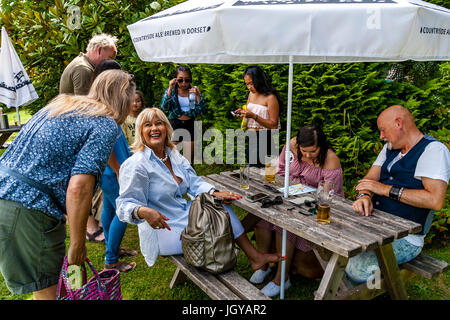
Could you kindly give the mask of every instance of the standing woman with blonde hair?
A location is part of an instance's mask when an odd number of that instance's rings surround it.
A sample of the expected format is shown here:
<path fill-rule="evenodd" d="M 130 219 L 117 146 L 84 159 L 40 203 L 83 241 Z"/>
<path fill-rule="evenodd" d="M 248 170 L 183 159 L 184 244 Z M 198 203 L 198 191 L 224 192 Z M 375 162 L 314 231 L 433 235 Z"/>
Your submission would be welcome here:
<path fill-rule="evenodd" d="M 84 263 L 87 253 L 85 241 L 87 219 L 90 211 L 93 192 L 100 182 L 109 157 L 117 137 L 118 127 L 124 120 L 129 112 L 135 91 L 135 84 L 128 73 L 118 70 L 108 70 L 101 74 L 93 83 L 87 96 L 59 95 L 33 116 L 21 130 L 16 138 L 0 159 L 0 270 L 10 291 L 15 294 L 33 293 L 34 299 L 55 299 L 59 274 L 65 254 L 66 214 L 68 219 L 70 238 L 68 253 L 68 264 L 80 265 Z"/>

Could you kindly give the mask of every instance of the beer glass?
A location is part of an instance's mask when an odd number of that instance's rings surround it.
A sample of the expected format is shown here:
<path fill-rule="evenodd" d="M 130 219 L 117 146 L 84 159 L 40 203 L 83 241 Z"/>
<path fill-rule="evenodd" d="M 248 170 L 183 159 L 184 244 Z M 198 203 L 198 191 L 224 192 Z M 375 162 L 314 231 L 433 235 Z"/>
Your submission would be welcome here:
<path fill-rule="evenodd" d="M 278 163 L 277 158 L 276 156 L 265 156 L 265 182 L 270 183 L 274 183 L 275 181 L 275 177 Z"/>
<path fill-rule="evenodd" d="M 245 189 L 249 189 L 249 177 L 250 173 L 249 164 L 242 164 L 240 167 L 240 188 Z"/>
<path fill-rule="evenodd" d="M 321 180 L 318 185 L 316 192 L 317 210 L 317 216 L 316 218 L 318 222 L 326 223 L 330 223 L 330 209 L 334 192 L 334 182 L 326 180 Z"/>

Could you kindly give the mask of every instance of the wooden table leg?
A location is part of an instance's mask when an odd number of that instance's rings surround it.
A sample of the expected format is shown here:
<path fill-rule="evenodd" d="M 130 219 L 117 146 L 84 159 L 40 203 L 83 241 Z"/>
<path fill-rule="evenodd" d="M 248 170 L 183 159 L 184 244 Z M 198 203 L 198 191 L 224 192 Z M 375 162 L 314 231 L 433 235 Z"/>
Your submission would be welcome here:
<path fill-rule="evenodd" d="M 343 277 L 348 260 L 348 258 L 341 256 L 334 252 L 326 266 L 324 274 L 319 287 L 317 291 L 315 296 L 315 300 L 321 300 L 325 299 L 329 300 L 333 299 L 336 295 L 338 289 Z"/>
<path fill-rule="evenodd" d="M 400 273 L 393 249 L 392 244 L 390 243 L 379 247 L 375 250 L 380 268 L 384 278 L 387 289 L 390 294 L 391 298 L 397 300 L 404 300 L 408 299 L 408 296 L 405 287 L 404 283 L 400 277 Z"/>
<path fill-rule="evenodd" d="M 12 134 L 14 132 L 6 132 L 8 133 L 4 133 L 0 134 L 0 147 L 3 146 L 3 145 L 6 141 Z"/>

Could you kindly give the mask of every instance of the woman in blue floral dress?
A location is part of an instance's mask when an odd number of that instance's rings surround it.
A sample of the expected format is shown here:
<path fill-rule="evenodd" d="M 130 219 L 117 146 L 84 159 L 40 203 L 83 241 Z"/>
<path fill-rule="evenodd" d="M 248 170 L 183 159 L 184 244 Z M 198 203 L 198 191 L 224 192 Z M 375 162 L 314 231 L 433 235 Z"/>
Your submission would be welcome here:
<path fill-rule="evenodd" d="M 58 279 L 65 253 L 66 215 L 69 223 L 70 241 L 67 255 L 69 264 L 81 265 L 85 260 L 87 252 L 85 243 L 86 223 L 90 211 L 93 192 L 99 184 L 117 137 L 118 127 L 128 115 L 135 92 L 134 78 L 121 70 L 109 70 L 102 73 L 94 82 L 87 96 L 59 95 L 30 119 L 0 159 L 0 270 L 10 291 L 15 294 L 33 292 L 34 299 L 55 299 Z"/>

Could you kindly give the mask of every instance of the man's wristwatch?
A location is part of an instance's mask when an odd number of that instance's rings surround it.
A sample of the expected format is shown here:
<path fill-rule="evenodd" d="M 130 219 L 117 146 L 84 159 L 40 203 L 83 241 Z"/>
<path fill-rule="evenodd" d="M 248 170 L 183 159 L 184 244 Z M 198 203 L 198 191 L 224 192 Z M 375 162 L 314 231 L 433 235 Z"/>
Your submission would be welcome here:
<path fill-rule="evenodd" d="M 355 200 L 357 200 L 364 196 L 368 196 L 371 200 L 372 196 L 368 193 L 361 192 L 363 193 L 359 193 L 357 196 Z"/>
<path fill-rule="evenodd" d="M 389 192 L 389 198 L 399 201 L 403 192 L 404 188 L 403 187 L 395 186 L 396 185 L 392 186 Z"/>

